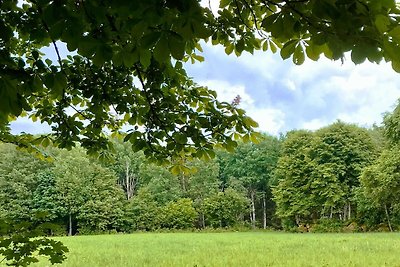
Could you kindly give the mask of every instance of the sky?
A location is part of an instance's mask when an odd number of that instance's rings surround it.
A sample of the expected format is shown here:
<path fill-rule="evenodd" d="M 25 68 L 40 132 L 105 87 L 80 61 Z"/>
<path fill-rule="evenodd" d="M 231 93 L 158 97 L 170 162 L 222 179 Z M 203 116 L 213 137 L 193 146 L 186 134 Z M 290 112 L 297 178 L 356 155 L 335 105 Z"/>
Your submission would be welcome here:
<path fill-rule="evenodd" d="M 323 58 L 316 62 L 308 60 L 301 66 L 297 66 L 290 60 L 281 60 L 279 53 L 273 55 L 270 51 L 262 52 L 257 52 L 252 55 L 246 52 L 239 57 L 226 55 L 223 47 L 203 43 L 205 62 L 186 65 L 187 72 L 198 84 L 203 85 L 217 92 L 219 100 L 231 102 L 238 94 L 243 98 L 239 106 L 248 112 L 246 113 L 260 124 L 258 130 L 273 135 L 278 135 L 294 129 L 304 129 L 315 130 L 339 120 L 365 127 L 381 123 L 383 114 L 393 110 L 400 96 L 400 74 L 393 71 L 389 64 L 383 63 L 379 64 L 365 63 L 355 66 L 348 56 L 344 63 Z M 27 132 L 35 134 L 48 132 L 50 127 L 39 123 L 32 123 L 28 118 L 21 118 L 11 124 L 13 133 Z"/>
<path fill-rule="evenodd" d="M 220 100 L 231 102 L 237 94 L 243 98 L 240 107 L 246 110 L 248 114 L 259 123 L 259 130 L 274 135 L 294 129 L 304 129 L 315 130 L 339 120 L 365 127 L 375 124 L 381 124 L 383 113 L 392 111 L 400 97 L 400 75 L 392 70 L 390 64 L 382 63 L 378 65 L 367 62 L 356 66 L 352 63 L 349 55 L 343 63 L 322 58 L 316 62 L 308 60 L 301 66 L 295 65 L 290 59 L 282 60 L 279 53 L 273 54 L 269 52 L 257 52 L 253 55 L 248 53 L 238 57 L 233 54 L 229 56 L 224 53 L 223 47 L 219 46 L 203 45 L 205 62 L 187 66 L 188 73 L 198 83 L 216 91 Z"/>

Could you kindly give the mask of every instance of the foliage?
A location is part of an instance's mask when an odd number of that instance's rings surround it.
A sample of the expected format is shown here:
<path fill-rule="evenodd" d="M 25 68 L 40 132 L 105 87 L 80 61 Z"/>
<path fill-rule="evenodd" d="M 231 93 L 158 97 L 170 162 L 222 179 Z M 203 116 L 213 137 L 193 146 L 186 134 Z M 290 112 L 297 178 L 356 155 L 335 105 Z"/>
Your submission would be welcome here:
<path fill-rule="evenodd" d="M 41 216 L 41 219 L 47 221 L 53 221 L 63 215 L 63 210 L 65 209 L 60 208 L 61 204 L 61 197 L 58 190 L 56 186 L 56 178 L 54 174 L 49 170 L 45 170 L 40 173 L 36 176 L 37 181 L 37 185 L 33 193 L 33 197 L 32 201 L 33 205 L 33 211 L 38 214 L 42 214 L 46 216 Z"/>
<path fill-rule="evenodd" d="M 197 85 L 187 77 L 182 62 L 190 58 L 198 60 L 203 58 L 195 54 L 195 50 L 201 50 L 199 42 L 211 36 L 216 21 L 209 10 L 200 6 L 199 1 L 172 2 L 158 1 L 110 1 L 101 5 L 96 1 L 86 1 L 79 4 L 69 0 L 60 6 L 50 1 L 28 1 L 21 6 L 13 0 L 6 0 L 1 3 L 1 50 L 1 99 L 0 120 L 1 140 L 18 143 L 29 147 L 30 143 L 46 145 L 52 142 L 60 147 L 71 148 L 78 142 L 91 153 L 112 147 L 105 135 L 106 128 L 118 137 L 126 125 L 130 129 L 123 139 L 130 142 L 135 151 L 143 150 L 145 155 L 161 162 L 167 161 L 169 156 L 175 157 L 192 156 L 201 158 L 213 156 L 212 147 L 217 144 L 231 149 L 237 144 L 230 136 L 235 133 L 248 138 L 255 134 L 251 131 L 258 124 L 245 115 L 244 111 L 229 103 L 217 101 L 215 92 Z M 8 123 L 15 118 L 26 114 L 33 120 L 39 120 L 52 126 L 53 135 L 37 138 L 26 135 L 19 137 L 10 134 Z M 41 50 L 47 46 L 53 46 L 58 61 L 53 62 Z M 69 51 L 66 55 L 60 52 L 59 46 L 66 46 Z"/>
<path fill-rule="evenodd" d="M 86 188 L 86 201 L 80 208 L 77 217 L 78 223 L 78 227 L 97 232 L 105 232 L 111 230 L 120 230 L 123 228 L 124 220 L 124 209 L 125 199 L 122 190 L 118 188 L 115 182 L 116 178 L 113 172 L 98 165 L 94 165 L 92 170 L 93 174 L 86 182 L 85 186 Z"/>
<path fill-rule="evenodd" d="M 294 131 L 288 133 L 282 145 L 282 156 L 279 158 L 277 167 L 275 172 L 277 184 L 273 189 L 274 200 L 277 205 L 276 211 L 278 216 L 282 218 L 294 217 L 296 215 L 308 216 L 315 207 L 307 188 L 311 181 L 310 179 L 312 168 L 310 168 L 311 160 L 309 157 L 310 144 L 312 141 L 313 137 L 312 133 L 305 131 Z"/>
<path fill-rule="evenodd" d="M 48 256 L 51 264 L 60 263 L 66 258 L 66 253 L 68 252 L 68 248 L 58 241 L 44 237 L 41 237 L 47 227 L 51 227 L 51 225 L 40 225 L 35 227 L 31 224 L 26 222 L 18 223 L 2 220 L 0 223 L 0 255 L 4 257 L 0 262 L 5 261 L 8 266 L 27 266 L 35 262 L 40 261 L 35 257 L 36 253 L 41 256 Z"/>
<path fill-rule="evenodd" d="M 356 221 L 361 227 L 363 231 L 374 231 L 378 225 L 386 222 L 385 210 L 379 205 L 377 206 L 364 192 L 362 176 L 360 178 L 361 186 L 355 190 L 355 200 L 357 204 L 357 214 Z"/>
<path fill-rule="evenodd" d="M 37 182 L 35 178 L 42 170 L 48 167 L 49 163 L 40 160 L 29 154 L 16 150 L 14 145 L 8 144 L 0 144 L 0 152 L 1 156 L 0 165 L 0 218 L 13 220 L 19 222 L 33 219 L 35 213 L 31 211 L 32 207 L 33 189 L 36 186 Z"/>
<path fill-rule="evenodd" d="M 139 175 L 143 181 L 141 187 L 146 189 L 152 194 L 155 201 L 163 205 L 171 201 L 176 200 L 181 197 L 183 193 L 180 186 L 178 177 L 172 174 L 167 168 L 152 164 L 143 164 L 139 171 Z"/>
<path fill-rule="evenodd" d="M 197 85 L 186 75 L 183 65 L 185 61 L 203 61 L 201 42 L 210 40 L 213 45 L 222 44 L 227 54 L 234 52 L 238 56 L 244 51 L 251 52 L 258 49 L 275 51 L 279 48 L 283 60 L 292 56 L 295 64 L 302 64 L 306 57 L 316 60 L 322 55 L 335 60 L 344 58 L 344 53 L 351 50 L 351 60 L 358 64 L 367 59 L 372 62 L 391 61 L 394 69 L 400 71 L 398 6 L 395 0 L 376 1 L 360 0 L 342 1 L 338 0 L 306 1 L 221 0 L 215 13 L 196 0 L 109 1 L 102 3 L 92 0 L 82 2 L 66 1 L 60 6 L 57 2 L 46 0 L 33 0 L 20 3 L 14 0 L 2 0 L 0 7 L 1 16 L 0 25 L 0 78 L 0 140 L 12 142 L 33 150 L 37 144 L 47 145 L 52 142 L 58 146 L 70 148 L 78 142 L 92 153 L 112 146 L 103 133 L 108 130 L 118 136 L 123 129 L 130 129 L 124 139 L 131 143 L 134 150 L 143 150 L 145 155 L 161 162 L 167 161 L 169 156 L 176 158 L 184 156 L 203 158 L 213 157 L 212 147 L 219 144 L 232 151 L 236 145 L 236 138 L 247 140 L 257 138 L 252 129 L 258 125 L 233 104 L 217 101 L 215 92 Z M 48 123 L 52 127 L 53 135 L 36 138 L 29 135 L 14 136 L 10 133 L 9 122 L 16 118 L 27 114 L 30 119 Z M 42 50 L 51 45 L 58 59 L 54 63 Z M 60 52 L 60 46 L 66 46 L 69 51 L 65 54 Z M 106 158 L 107 152 L 100 155 Z"/>
<path fill-rule="evenodd" d="M 393 111 L 389 113 L 386 113 L 384 117 L 384 132 L 385 136 L 390 143 L 395 144 L 399 144 L 400 142 L 400 100 L 399 100 L 397 105 Z"/>
<path fill-rule="evenodd" d="M 128 221 L 131 221 L 134 230 L 146 230 L 144 231 L 154 230 L 160 227 L 160 223 L 159 218 L 160 208 L 158 204 L 154 199 L 151 193 L 146 189 L 139 189 L 137 196 L 135 196 L 129 204 L 128 209 L 127 215 L 128 216 Z"/>
<path fill-rule="evenodd" d="M 267 207 L 267 202 L 270 202 L 271 198 L 270 186 L 273 175 L 278 159 L 280 151 L 280 143 L 277 138 L 267 135 L 263 135 L 257 144 L 249 143 L 240 143 L 234 153 L 220 156 L 224 152 L 219 152 L 220 162 L 225 161 L 222 165 L 225 182 L 238 191 L 243 192 L 247 195 L 250 200 L 251 210 L 251 223 L 255 228 L 256 220 L 256 212 L 259 210 L 262 215 L 264 228 L 267 226 L 267 212 L 274 214 L 273 207 Z"/>
<path fill-rule="evenodd" d="M 364 170 L 361 177 L 362 189 L 368 202 L 373 207 L 382 209 L 386 212 L 388 225 L 391 229 L 391 217 L 396 218 L 395 222 L 399 223 L 400 207 L 400 172 L 399 168 L 400 164 L 400 154 L 398 146 L 395 146 L 390 149 L 384 150 L 375 164 L 368 167 Z"/>
<path fill-rule="evenodd" d="M 295 217 L 297 223 L 302 220 L 314 220 L 326 216 L 331 218 L 335 215 L 344 220 L 351 219 L 351 208 L 353 204 L 354 190 L 359 184 L 359 177 L 363 168 L 371 164 L 375 157 L 376 151 L 370 136 L 367 131 L 356 126 L 337 122 L 313 133 L 301 131 L 289 133 L 283 145 L 282 156 L 279 161 L 276 172 L 278 183 L 274 190 L 274 198 L 276 202 L 278 215 L 282 217 Z"/>
<path fill-rule="evenodd" d="M 343 232 L 344 230 L 345 225 L 344 222 L 337 219 L 330 219 L 322 218 L 324 219 L 319 219 L 312 227 L 310 230 L 313 232 L 320 233 L 324 233 L 335 232 L 333 233 Z"/>
<path fill-rule="evenodd" d="M 226 227 L 233 226 L 238 220 L 238 218 L 242 217 L 246 211 L 248 206 L 248 201 L 241 195 L 232 189 L 228 189 L 223 192 L 218 193 L 205 199 L 202 208 L 207 222 L 213 227 Z"/>
<path fill-rule="evenodd" d="M 185 198 L 181 198 L 174 202 L 167 203 L 161 210 L 161 226 L 165 228 L 174 229 L 185 229 L 192 228 L 195 220 L 197 216 L 197 212 L 195 210 L 193 206 L 193 200 Z"/>
<path fill-rule="evenodd" d="M 144 164 L 144 156 L 142 152 L 133 152 L 130 145 L 127 143 L 120 142 L 119 140 L 113 140 L 113 145 L 115 150 L 113 160 L 104 162 L 106 166 L 110 168 L 117 174 L 118 178 L 118 184 L 120 184 L 124 191 L 126 195 L 127 200 L 131 199 L 136 193 L 138 189 L 140 184 L 143 182 L 140 176 L 140 169 L 142 164 Z"/>

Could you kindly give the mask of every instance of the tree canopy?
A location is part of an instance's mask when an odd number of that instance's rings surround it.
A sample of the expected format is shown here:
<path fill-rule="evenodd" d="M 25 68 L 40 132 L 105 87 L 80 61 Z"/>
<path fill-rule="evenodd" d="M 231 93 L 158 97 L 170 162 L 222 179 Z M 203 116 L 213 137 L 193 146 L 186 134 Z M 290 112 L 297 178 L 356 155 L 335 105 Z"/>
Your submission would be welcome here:
<path fill-rule="evenodd" d="M 373 62 L 390 61 L 395 70 L 400 71 L 400 40 L 399 9 L 395 0 L 370 1 L 366 0 L 220 0 L 218 11 L 203 5 L 197 0 L 96 1 L 2 0 L 0 7 L 0 140 L 26 146 L 30 143 L 46 145 L 53 141 L 57 146 L 69 148 L 78 143 L 93 152 L 110 147 L 110 143 L 104 134 L 110 132 L 116 135 L 126 132 L 125 141 L 131 141 L 134 150 L 143 150 L 146 155 L 159 161 L 181 156 L 214 157 L 212 150 L 217 143 L 228 149 L 235 148 L 237 139 L 255 139 L 253 128 L 257 126 L 235 103 L 218 102 L 215 91 L 199 86 L 186 75 L 183 62 L 203 61 L 201 44 L 208 41 L 215 45 L 224 45 L 226 53 L 240 55 L 243 51 L 252 52 L 258 49 L 279 51 L 283 59 L 292 57 L 295 64 L 302 64 L 306 57 L 316 61 L 321 54 L 333 60 L 343 59 L 346 52 L 351 51 L 352 62 L 360 63 L 367 59 Z M 34 121 L 47 122 L 52 128 L 52 135 L 37 138 L 27 135 L 14 136 L 10 132 L 9 122 L 21 116 L 27 116 Z M 42 50 L 50 45 L 58 59 L 54 62 Z M 66 56 L 60 52 L 59 45 L 66 45 L 69 51 Z"/>

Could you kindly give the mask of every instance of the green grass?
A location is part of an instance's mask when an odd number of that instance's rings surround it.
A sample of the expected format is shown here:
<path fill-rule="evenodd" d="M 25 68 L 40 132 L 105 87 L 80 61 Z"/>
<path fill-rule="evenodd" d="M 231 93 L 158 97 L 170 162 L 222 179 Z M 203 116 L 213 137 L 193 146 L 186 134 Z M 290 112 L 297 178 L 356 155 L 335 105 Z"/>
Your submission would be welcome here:
<path fill-rule="evenodd" d="M 70 250 L 68 258 L 62 266 L 81 266 L 85 267 L 120 266 L 214 266 L 222 267 L 227 266 L 330 266 L 400 266 L 400 233 L 339 234 L 296 234 L 273 232 L 245 232 L 243 233 L 141 233 L 125 235 L 80 236 L 57 238 L 66 244 Z M 33 266 L 49 266 L 47 260 Z"/>

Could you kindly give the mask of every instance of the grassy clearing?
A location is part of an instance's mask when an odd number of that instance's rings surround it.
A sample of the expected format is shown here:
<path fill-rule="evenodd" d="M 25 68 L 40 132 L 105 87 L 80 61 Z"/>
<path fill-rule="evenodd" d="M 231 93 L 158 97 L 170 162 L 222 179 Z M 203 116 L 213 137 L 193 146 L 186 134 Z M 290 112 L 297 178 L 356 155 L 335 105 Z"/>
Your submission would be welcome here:
<path fill-rule="evenodd" d="M 246 233 L 141 233 L 125 235 L 79 236 L 58 238 L 69 247 L 70 251 L 67 261 L 62 266 L 161 266 L 247 266 L 378 266 L 400 266 L 400 233 L 340 234 L 298 234 L 267 232 L 248 232 Z M 48 262 L 44 261 L 34 266 L 48 266 Z"/>

